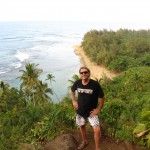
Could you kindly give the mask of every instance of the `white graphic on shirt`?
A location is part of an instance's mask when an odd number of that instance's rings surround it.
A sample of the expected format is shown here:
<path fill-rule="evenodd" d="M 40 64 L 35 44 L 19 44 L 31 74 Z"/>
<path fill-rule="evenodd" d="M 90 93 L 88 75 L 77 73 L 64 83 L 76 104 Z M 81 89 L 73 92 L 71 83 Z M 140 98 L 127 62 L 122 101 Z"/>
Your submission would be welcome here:
<path fill-rule="evenodd" d="M 92 94 L 93 92 L 93 90 L 89 89 L 85 89 L 77 88 L 77 92 L 79 93 L 83 93 Z"/>

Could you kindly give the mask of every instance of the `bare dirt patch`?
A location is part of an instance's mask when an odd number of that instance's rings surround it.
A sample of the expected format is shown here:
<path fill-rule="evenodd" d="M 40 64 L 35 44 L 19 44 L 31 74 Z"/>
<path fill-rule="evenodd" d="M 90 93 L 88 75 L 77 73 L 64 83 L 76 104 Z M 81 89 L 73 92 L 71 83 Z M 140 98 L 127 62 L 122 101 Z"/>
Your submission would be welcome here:
<path fill-rule="evenodd" d="M 77 150 L 77 147 L 78 145 L 81 141 L 80 132 L 77 130 L 73 130 L 69 131 L 65 132 L 67 133 L 63 133 L 58 136 L 52 141 L 44 146 L 43 150 Z M 102 134 L 101 143 L 101 150 L 147 150 L 145 149 L 140 147 L 130 142 L 124 141 L 122 141 L 114 140 L 103 135 Z M 94 145 L 93 133 L 92 130 L 89 130 L 87 135 L 89 143 L 84 149 L 85 150 L 95 150 Z"/>

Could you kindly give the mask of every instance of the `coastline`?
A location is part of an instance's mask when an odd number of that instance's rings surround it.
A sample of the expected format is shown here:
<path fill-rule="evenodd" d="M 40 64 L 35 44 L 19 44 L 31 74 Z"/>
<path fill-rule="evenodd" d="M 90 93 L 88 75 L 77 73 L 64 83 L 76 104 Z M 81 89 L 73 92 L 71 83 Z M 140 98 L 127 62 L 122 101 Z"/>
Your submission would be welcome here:
<path fill-rule="evenodd" d="M 80 58 L 81 65 L 86 66 L 91 70 L 91 78 L 95 79 L 95 78 L 99 79 L 103 77 L 104 76 L 106 76 L 111 79 L 117 76 L 118 74 L 119 73 L 115 73 L 110 71 L 105 67 L 100 65 L 98 65 L 91 61 L 87 55 L 85 53 L 83 49 L 80 45 L 74 45 L 73 47 L 75 54 L 79 56 Z"/>

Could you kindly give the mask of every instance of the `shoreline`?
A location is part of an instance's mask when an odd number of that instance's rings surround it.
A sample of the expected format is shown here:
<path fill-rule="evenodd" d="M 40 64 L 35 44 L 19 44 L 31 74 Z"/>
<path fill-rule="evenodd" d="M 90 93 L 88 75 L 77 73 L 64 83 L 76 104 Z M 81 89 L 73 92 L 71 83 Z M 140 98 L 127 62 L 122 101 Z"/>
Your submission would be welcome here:
<path fill-rule="evenodd" d="M 99 79 L 103 77 L 104 76 L 105 76 L 111 79 L 117 76 L 119 73 L 115 73 L 109 70 L 105 67 L 101 65 L 98 65 L 90 60 L 90 59 L 85 53 L 83 49 L 80 45 L 74 45 L 73 47 L 75 54 L 79 56 L 80 60 L 82 66 L 86 66 L 90 69 L 91 73 L 91 78 L 95 79 L 95 78 Z"/>

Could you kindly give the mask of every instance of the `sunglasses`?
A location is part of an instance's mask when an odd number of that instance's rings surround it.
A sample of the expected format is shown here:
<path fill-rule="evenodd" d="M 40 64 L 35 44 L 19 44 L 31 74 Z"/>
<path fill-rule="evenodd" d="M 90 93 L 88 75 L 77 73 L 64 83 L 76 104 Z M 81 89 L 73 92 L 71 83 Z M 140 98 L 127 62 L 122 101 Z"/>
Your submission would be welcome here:
<path fill-rule="evenodd" d="M 86 71 L 84 72 L 80 72 L 80 74 L 87 74 L 89 72 Z"/>

